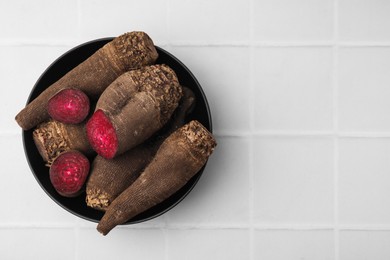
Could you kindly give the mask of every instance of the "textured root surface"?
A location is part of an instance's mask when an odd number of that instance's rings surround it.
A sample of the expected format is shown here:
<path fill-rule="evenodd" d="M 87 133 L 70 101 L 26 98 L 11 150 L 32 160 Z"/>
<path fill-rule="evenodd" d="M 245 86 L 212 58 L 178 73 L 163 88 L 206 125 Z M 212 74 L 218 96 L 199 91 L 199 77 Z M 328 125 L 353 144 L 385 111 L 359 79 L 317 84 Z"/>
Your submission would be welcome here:
<path fill-rule="evenodd" d="M 122 224 L 128 220 L 163 201 L 173 194 L 186 184 L 201 168 L 206 162 L 216 145 L 215 140 L 205 127 L 196 121 L 192 121 L 173 133 L 163 142 L 152 161 L 145 169 L 138 179 L 115 199 L 108 208 L 105 214 L 98 225 L 97 230 L 104 235 L 105 235 L 117 225 Z"/>
<path fill-rule="evenodd" d="M 59 91 L 70 88 L 77 88 L 81 90 L 91 97 L 97 97 L 106 89 L 109 84 L 126 71 L 141 68 L 142 66 L 154 64 L 158 56 L 157 52 L 152 41 L 146 33 L 142 32 L 130 32 L 117 37 L 112 41 L 108 43 L 83 62 L 74 68 L 45 90 L 16 115 L 15 119 L 22 129 L 28 130 L 49 119 L 49 115 L 47 111 L 47 106 L 49 99 L 53 97 Z"/>
<path fill-rule="evenodd" d="M 50 121 L 45 123 L 44 123 L 39 126 L 34 130 L 33 134 L 33 138 L 39 152 L 43 159 L 47 162 L 46 166 L 50 166 L 52 163 L 61 153 L 70 149 L 69 141 L 66 134 L 64 135 L 65 132 L 62 124 L 58 122 L 54 121 Z"/>
<path fill-rule="evenodd" d="M 194 120 L 179 129 L 179 132 L 183 134 L 186 138 L 186 139 L 191 145 L 196 153 L 198 153 L 202 157 L 209 157 L 213 151 L 216 145 L 216 141 L 213 136 L 200 122 Z"/>
<path fill-rule="evenodd" d="M 87 193 L 86 198 L 86 200 L 87 206 L 100 210 L 105 211 L 110 204 L 111 203 L 109 194 L 99 189 L 89 188 L 87 188 L 86 193 Z"/>

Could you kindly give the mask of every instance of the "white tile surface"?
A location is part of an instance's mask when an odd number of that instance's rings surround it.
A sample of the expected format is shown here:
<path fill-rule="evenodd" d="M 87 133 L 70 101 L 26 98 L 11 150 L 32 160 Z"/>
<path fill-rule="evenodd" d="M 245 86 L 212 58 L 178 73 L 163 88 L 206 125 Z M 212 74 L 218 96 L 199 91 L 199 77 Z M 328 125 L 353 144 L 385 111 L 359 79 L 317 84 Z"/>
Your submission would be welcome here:
<path fill-rule="evenodd" d="M 341 48 L 340 52 L 339 65 L 340 69 L 339 74 L 339 108 L 340 114 L 339 121 L 340 129 L 350 131 L 390 131 L 390 114 L 385 112 L 390 109 L 390 102 L 388 102 L 390 97 L 390 76 L 386 69 L 390 66 L 390 47 L 383 47 L 381 48 Z"/>
<path fill-rule="evenodd" d="M 19 229 L 7 228 L 0 231 L 0 240 L 2 244 L 0 248 L 0 255 L 2 259 L 17 260 L 29 258 L 34 259 L 52 259 L 53 257 L 60 260 L 74 259 L 75 255 L 75 237 L 73 229 L 44 229 L 33 228 Z"/>
<path fill-rule="evenodd" d="M 256 130 L 326 130 L 332 128 L 332 85 L 331 81 L 332 65 L 332 53 L 330 48 L 294 48 L 257 48 L 254 52 L 254 70 L 255 76 L 254 80 L 255 96 L 255 124 Z"/>
<path fill-rule="evenodd" d="M 118 228 L 109 233 L 110 237 L 104 237 L 94 229 L 80 229 L 78 237 L 78 255 L 79 259 L 94 259 L 98 260 L 109 259 L 114 257 L 120 259 L 126 259 L 130 256 L 139 259 L 160 259 L 164 257 L 165 243 L 165 239 L 163 231 L 156 229 L 144 229 L 136 230 L 124 228 Z"/>
<path fill-rule="evenodd" d="M 314 260 L 330 260 L 334 259 L 334 249 L 333 232 L 331 231 L 318 230 L 312 231 L 298 231 L 288 230 L 268 231 L 256 230 L 254 238 L 255 252 L 254 259 L 261 259 L 284 260 L 288 259 L 293 260 L 309 259 Z"/>
<path fill-rule="evenodd" d="M 340 234 L 340 259 L 345 260 L 360 260 L 369 259 L 384 260 L 390 258 L 390 249 L 388 245 L 390 244 L 390 232 L 386 231 L 342 231 Z"/>
<path fill-rule="evenodd" d="M 128 31 L 139 30 L 147 32 L 153 40 L 160 44 L 167 41 L 167 6 L 166 1 L 155 0 L 137 1 L 120 0 L 113 2 L 101 0 L 94 0 L 90 1 L 80 1 L 80 22 L 82 38 L 87 40 L 104 37 L 113 37 Z M 107 14 L 112 13 L 112 15 Z"/>
<path fill-rule="evenodd" d="M 244 230 L 227 229 L 225 230 L 207 230 L 171 230 L 167 233 L 168 243 L 168 254 L 167 258 L 173 260 L 191 260 L 204 259 L 206 260 L 221 259 L 231 260 L 240 259 L 244 260 L 249 259 L 249 236 L 248 231 Z"/>
<path fill-rule="evenodd" d="M 249 48 L 243 47 L 171 47 L 170 52 L 185 63 L 199 81 L 206 94 L 213 116 L 213 122 L 214 130 L 218 133 L 237 133 L 248 131 L 250 123 L 250 103 L 251 95 L 249 86 L 250 82 Z M 209 66 L 204 66 L 206 62 Z M 225 61 L 228 56 L 228 62 Z"/>
<path fill-rule="evenodd" d="M 390 11 L 390 2 L 385 0 L 339 0 L 340 39 L 348 41 L 358 40 L 365 41 L 390 41 L 390 16 L 388 15 Z"/>
<path fill-rule="evenodd" d="M 261 0 L 253 1 L 254 5 L 254 24 L 255 40 L 260 41 L 318 41 L 331 40 L 333 35 L 333 0 Z"/>
<path fill-rule="evenodd" d="M 1 170 L 0 195 L 3 201 L 0 217 L 0 259 L 107 259 L 234 259 L 314 259 L 329 260 L 389 259 L 390 195 L 389 179 L 390 129 L 390 73 L 390 2 L 385 0 L 236 0 L 199 1 L 189 0 L 104 1 L 100 0 L 38 1 L 17 0 L 0 2 L 1 33 L 0 38 L 0 143 L 4 146 L 0 153 Z M 15 115 L 24 105 L 33 85 L 47 66 L 68 49 L 87 40 L 118 35 L 130 30 L 144 30 L 152 37 L 156 45 L 166 48 L 186 64 L 201 84 L 211 107 L 214 129 L 219 144 L 198 184 L 183 202 L 163 216 L 141 224 L 118 227 L 105 238 L 96 231 L 96 224 L 77 218 L 54 203 L 37 184 L 29 169 L 23 152 L 20 129 L 14 121 Z"/>
<path fill-rule="evenodd" d="M 240 138 L 217 137 L 218 145 L 211 159 L 206 167 L 204 174 L 194 189 L 185 200 L 187 203 L 181 203 L 168 213 L 167 212 L 168 225 L 187 225 L 191 226 L 218 225 L 244 225 L 249 223 L 249 196 L 250 192 L 249 171 L 249 140 Z"/>
<path fill-rule="evenodd" d="M 255 138 L 254 143 L 254 217 L 255 223 L 264 224 L 328 224 L 333 222 L 333 144 L 331 139 L 325 138 L 280 138 Z"/>
<path fill-rule="evenodd" d="M 16 0 L 11 2 L 5 1 L 0 1 L 0 23 L 3 25 L 1 31 L 0 39 L 19 39 L 23 40 L 46 39 L 67 39 L 77 37 L 79 29 L 78 26 L 78 21 L 77 0 L 62 0 L 54 2 L 49 0 L 38 0 L 33 2 L 21 0 Z"/>
<path fill-rule="evenodd" d="M 202 0 L 198 1 L 184 0 L 168 0 L 169 4 L 169 36 L 172 43 L 200 44 L 209 43 L 246 43 L 249 39 L 249 23 L 250 21 L 249 16 L 250 10 L 249 1 L 232 1 L 216 0 L 212 1 Z"/>
<path fill-rule="evenodd" d="M 390 139 L 368 139 L 360 140 L 352 138 L 340 141 L 340 173 L 339 182 L 340 206 L 339 210 L 341 223 L 348 224 L 369 224 L 373 225 L 384 224 L 390 224 L 390 208 L 387 206 L 390 202 L 390 197 L 387 195 L 390 188 L 390 175 L 388 174 L 390 166 Z"/>

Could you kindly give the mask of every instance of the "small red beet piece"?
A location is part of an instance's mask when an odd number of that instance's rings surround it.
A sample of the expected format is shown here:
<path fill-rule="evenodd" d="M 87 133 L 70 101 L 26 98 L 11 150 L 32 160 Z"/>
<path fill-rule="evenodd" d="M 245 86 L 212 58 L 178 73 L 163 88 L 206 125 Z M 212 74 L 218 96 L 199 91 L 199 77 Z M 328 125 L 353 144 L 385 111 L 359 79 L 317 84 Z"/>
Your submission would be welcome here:
<path fill-rule="evenodd" d="M 87 136 L 91 146 L 99 155 L 107 159 L 112 159 L 115 155 L 118 148 L 118 141 L 116 131 L 109 118 L 105 114 L 102 110 L 97 110 L 88 121 L 86 126 Z"/>
<path fill-rule="evenodd" d="M 58 193 L 63 196 L 68 197 L 74 197 L 80 194 L 89 173 L 90 167 L 90 163 L 88 159 L 81 153 L 75 150 L 70 150 L 59 155 L 54 161 L 50 168 L 50 179 L 52 184 Z"/>
<path fill-rule="evenodd" d="M 54 119 L 60 122 L 70 124 L 77 124 L 82 122 L 87 116 L 89 112 L 90 106 L 89 98 L 85 93 L 80 90 L 76 89 L 64 89 L 56 94 L 49 100 L 48 105 L 48 114 Z"/>

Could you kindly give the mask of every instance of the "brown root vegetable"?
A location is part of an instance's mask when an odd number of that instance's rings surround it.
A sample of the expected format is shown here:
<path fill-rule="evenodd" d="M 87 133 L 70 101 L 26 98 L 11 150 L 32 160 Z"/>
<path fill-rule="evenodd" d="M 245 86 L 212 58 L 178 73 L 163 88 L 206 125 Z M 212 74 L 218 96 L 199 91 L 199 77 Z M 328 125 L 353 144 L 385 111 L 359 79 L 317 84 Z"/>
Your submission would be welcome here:
<path fill-rule="evenodd" d="M 182 90 L 174 71 L 166 65 L 152 65 L 136 70 L 128 72 L 121 76 L 111 84 L 102 94 L 98 101 L 95 112 L 87 123 L 87 137 L 93 149 L 100 155 L 105 158 L 110 159 L 127 151 L 143 142 L 164 126 L 169 119 L 176 108 L 182 95 Z"/>
<path fill-rule="evenodd" d="M 136 181 L 118 196 L 109 207 L 97 226 L 97 230 L 104 235 L 111 231 L 117 225 L 122 224 L 139 214 L 163 201 L 172 195 L 187 183 L 204 165 L 216 146 L 215 140 L 211 133 L 202 125 L 197 121 L 192 121 L 178 129 L 162 143 L 155 156 Z"/>
<path fill-rule="evenodd" d="M 74 125 L 70 124 L 66 124 L 53 120 L 40 124 L 33 132 L 33 139 L 39 152 L 43 159 L 47 164 L 47 166 L 50 166 L 55 158 L 63 152 L 70 150 L 77 150 L 87 155 L 93 153 L 93 150 L 90 145 L 87 138 L 85 130 L 85 124 L 80 124 Z"/>
<path fill-rule="evenodd" d="M 97 98 L 106 88 L 112 81 L 125 72 L 133 69 L 137 69 L 143 66 L 152 64 L 156 61 L 158 54 L 152 41 L 146 33 L 142 32 L 130 32 L 117 37 L 113 41 L 109 42 L 87 59 L 50 86 L 18 113 L 15 119 L 22 129 L 27 130 L 32 128 L 49 118 L 47 107 L 48 101 L 61 90 L 69 88 L 75 88 L 79 89 L 91 97 Z"/>
<path fill-rule="evenodd" d="M 89 112 L 90 106 L 89 97 L 82 91 L 77 89 L 73 89 L 65 89 L 59 92 L 50 99 L 48 103 L 48 112 L 51 118 L 60 122 L 70 124 L 77 124 L 82 122 L 87 116 Z"/>
<path fill-rule="evenodd" d="M 72 150 L 70 151 L 66 151 L 56 158 L 50 168 L 49 174 L 51 183 L 59 194 L 66 197 L 74 197 L 80 194 L 87 178 L 89 173 L 90 165 L 89 160 L 81 153 L 77 151 Z"/>
<path fill-rule="evenodd" d="M 143 143 L 115 158 L 111 159 L 106 159 L 98 155 L 94 160 L 91 167 L 91 171 L 86 188 L 86 202 L 88 206 L 96 209 L 105 211 L 114 199 L 122 192 L 133 183 L 146 166 L 152 159 L 162 141 L 173 132 L 184 124 L 187 115 L 193 107 L 195 102 L 195 94 L 189 89 L 183 86 L 183 96 L 178 107 L 175 112 L 172 119 L 169 124 L 161 135 L 160 134 L 151 141 Z"/>

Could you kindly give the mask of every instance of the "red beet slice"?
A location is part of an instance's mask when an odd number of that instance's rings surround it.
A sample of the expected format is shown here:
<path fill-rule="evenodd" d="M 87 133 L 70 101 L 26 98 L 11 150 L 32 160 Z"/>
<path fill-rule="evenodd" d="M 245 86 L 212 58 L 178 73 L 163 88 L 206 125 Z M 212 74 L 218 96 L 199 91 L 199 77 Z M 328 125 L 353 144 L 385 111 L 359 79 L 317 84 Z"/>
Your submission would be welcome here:
<path fill-rule="evenodd" d="M 54 161 L 50 168 L 50 179 L 52 184 L 58 193 L 63 196 L 68 197 L 74 197 L 80 194 L 89 173 L 90 165 L 89 161 L 83 154 L 79 152 L 74 150 L 70 150 L 59 155 Z"/>
<path fill-rule="evenodd" d="M 118 140 L 117 136 L 116 131 L 109 118 L 105 114 L 102 110 L 97 110 L 92 116 L 89 120 L 86 125 L 87 136 L 91 146 L 99 155 L 107 159 L 112 159 L 115 155 L 118 148 Z"/>
<path fill-rule="evenodd" d="M 56 94 L 49 100 L 48 105 L 48 112 L 51 117 L 56 120 L 63 123 L 72 124 L 77 124 L 82 122 L 87 116 L 89 112 L 90 106 L 89 98 L 85 93 L 80 90 L 76 89 L 64 89 Z"/>

